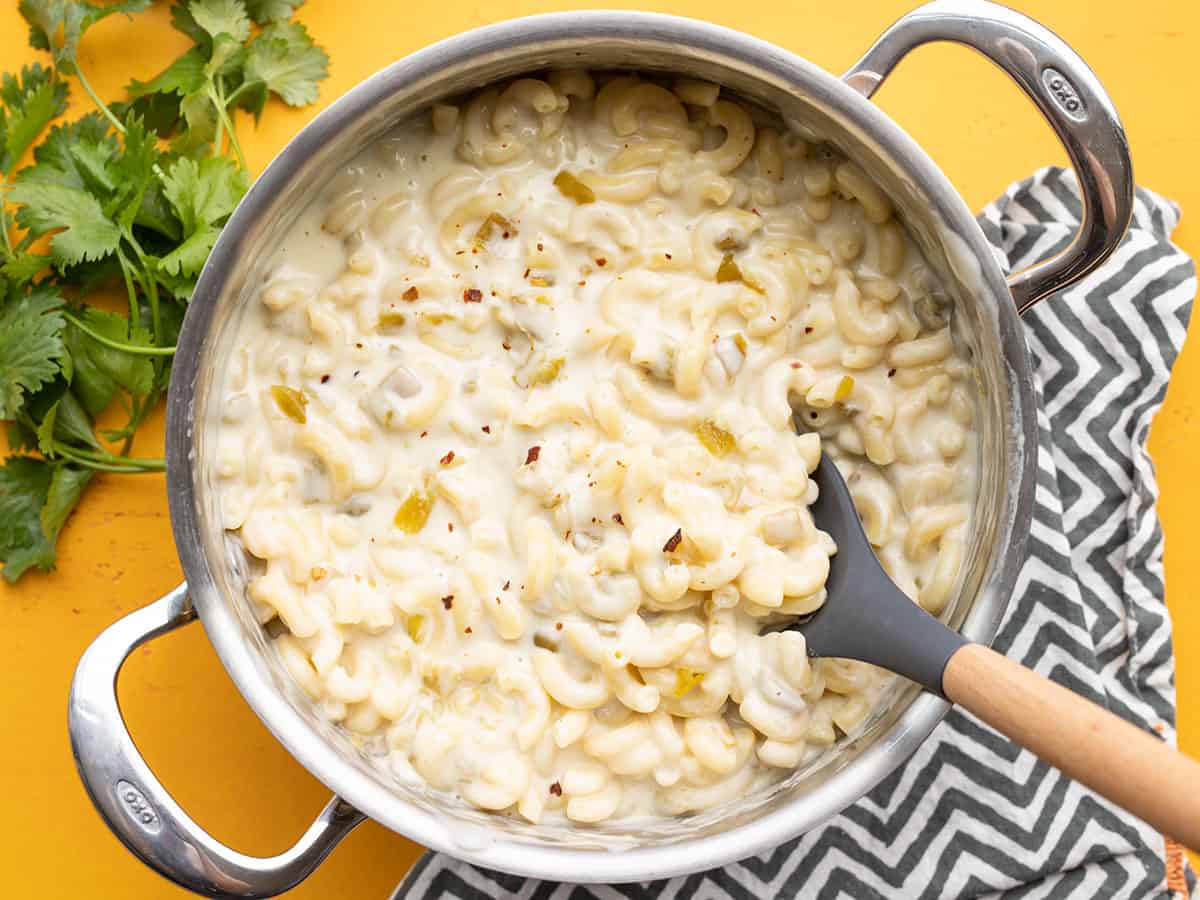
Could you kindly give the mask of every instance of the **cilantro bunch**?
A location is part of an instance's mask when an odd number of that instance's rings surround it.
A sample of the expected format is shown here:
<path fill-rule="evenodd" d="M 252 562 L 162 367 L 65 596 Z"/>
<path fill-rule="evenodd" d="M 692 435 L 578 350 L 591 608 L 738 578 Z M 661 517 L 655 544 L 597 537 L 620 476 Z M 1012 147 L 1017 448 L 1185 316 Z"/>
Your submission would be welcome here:
<path fill-rule="evenodd" d="M 153 80 L 128 84 L 126 102 L 104 104 L 77 62 L 80 39 L 91 26 L 115 12 L 132 16 L 148 7 L 151 0 L 125 0 L 107 5 L 67 0 L 21 0 L 19 9 L 30 28 L 30 45 L 48 53 L 50 65 L 34 64 L 0 78 L 0 420 L 7 422 L 11 454 L 0 468 L 0 556 L 5 580 L 14 581 L 32 567 L 53 568 L 57 535 L 96 472 L 136 474 L 163 470 L 163 460 L 129 456 L 134 433 L 167 391 L 178 331 L 196 280 L 224 224 L 247 189 L 249 178 L 235 122 L 238 108 L 259 119 L 271 94 L 294 107 L 315 102 L 318 82 L 327 76 L 328 57 L 291 16 L 303 0 L 193 0 L 172 6 L 172 23 L 193 45 Z M 70 80 L 75 79 L 97 108 L 73 122 L 52 124 L 65 110 Z M 125 412 L 123 427 L 96 431 L 96 418 L 116 406 Z M 17 169 L 32 146 L 33 163 Z"/>

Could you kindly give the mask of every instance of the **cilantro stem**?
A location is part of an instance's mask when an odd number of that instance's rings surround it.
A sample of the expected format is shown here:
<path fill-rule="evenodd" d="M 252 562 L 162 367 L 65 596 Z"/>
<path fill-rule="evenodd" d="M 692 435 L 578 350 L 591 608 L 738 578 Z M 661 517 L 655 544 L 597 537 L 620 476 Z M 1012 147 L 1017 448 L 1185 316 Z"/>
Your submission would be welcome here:
<path fill-rule="evenodd" d="M 129 431 L 122 446 L 121 455 L 125 456 L 130 450 L 136 429 L 140 427 L 147 415 L 156 408 L 162 389 L 156 388 L 140 399 L 143 401 L 139 405 L 137 396 L 133 398 L 135 411 L 131 416 L 127 427 Z"/>
<path fill-rule="evenodd" d="M 9 226 L 7 216 L 5 195 L 7 191 L 7 183 L 5 174 L 0 171 L 0 232 L 5 250 L 8 256 L 13 256 L 13 251 L 9 233 Z"/>
<path fill-rule="evenodd" d="M 244 81 L 241 85 L 225 98 L 225 102 L 227 106 L 232 105 L 245 89 L 249 86 L 250 82 Z"/>
<path fill-rule="evenodd" d="M 176 351 L 176 347 L 150 347 L 122 342 L 106 337 L 92 329 L 69 312 L 63 310 L 61 314 L 64 319 L 82 331 L 94 340 L 109 348 L 135 355 L 150 356 L 172 356 Z"/>
<path fill-rule="evenodd" d="M 230 144 L 234 150 L 240 166 L 243 170 L 248 170 L 244 154 L 237 137 L 234 124 L 225 106 L 226 101 L 221 88 L 211 83 L 208 92 L 209 96 L 217 110 L 218 118 L 218 129 L 223 124 L 225 129 L 228 133 Z M 219 142 L 215 145 L 214 150 L 219 149 Z"/>
<path fill-rule="evenodd" d="M 53 452 L 86 467 L 108 472 L 123 474 L 137 474 L 165 471 L 165 460 L 153 458 L 135 458 L 120 456 L 103 451 L 88 451 L 68 446 L 59 441 L 53 441 Z"/>
<path fill-rule="evenodd" d="M 127 291 L 130 313 L 128 322 L 127 335 L 132 335 L 132 331 L 140 319 L 140 310 L 136 290 L 130 270 L 130 264 L 118 246 L 116 255 L 120 266 Z"/>
<path fill-rule="evenodd" d="M 215 158 L 223 154 L 224 128 L 224 117 L 218 115 L 214 133 L 211 157 Z M 219 112 L 221 107 L 218 100 L 210 95 L 210 101 Z"/>
<path fill-rule="evenodd" d="M 138 396 L 132 396 L 127 431 L 120 452 L 120 456 L 127 456 L 131 449 L 135 431 L 144 415 L 143 409 L 139 404 Z M 150 408 L 153 401 L 148 396 L 145 408 Z"/>
<path fill-rule="evenodd" d="M 81 68 L 76 64 L 75 73 L 82 87 L 100 111 L 120 134 L 124 135 L 126 131 L 125 127 L 100 98 L 89 83 Z"/>
<path fill-rule="evenodd" d="M 149 299 L 151 309 L 152 327 L 155 343 L 161 341 L 161 325 L 157 279 L 152 269 L 150 261 L 134 235 L 131 228 L 124 228 L 124 236 L 133 248 L 140 264 L 141 271 L 138 278 Z"/>

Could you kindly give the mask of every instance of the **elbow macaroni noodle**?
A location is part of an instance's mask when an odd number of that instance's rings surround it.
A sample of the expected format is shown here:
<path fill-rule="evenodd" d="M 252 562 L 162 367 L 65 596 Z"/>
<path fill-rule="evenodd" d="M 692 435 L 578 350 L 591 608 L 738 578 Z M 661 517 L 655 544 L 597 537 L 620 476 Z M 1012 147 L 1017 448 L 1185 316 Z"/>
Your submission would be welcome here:
<path fill-rule="evenodd" d="M 230 365 L 215 457 L 225 524 L 254 562 L 247 594 L 261 622 L 279 620 L 278 657 L 324 713 L 373 747 L 399 777 L 418 777 L 483 809 L 590 824 L 614 817 L 681 814 L 723 804 L 803 764 L 867 718 L 884 680 L 875 668 L 845 660 L 810 660 L 801 634 L 761 630 L 822 605 L 833 542 L 812 521 L 813 471 L 823 446 L 842 467 L 882 564 L 913 599 L 937 614 L 953 592 L 963 555 L 975 475 L 974 374 L 950 333 L 950 310 L 886 196 L 859 167 L 700 81 L 664 84 L 625 74 L 598 84 L 586 71 L 517 80 L 432 109 L 428 124 L 407 125 L 344 169 L 284 240 L 244 326 L 245 345 Z"/>

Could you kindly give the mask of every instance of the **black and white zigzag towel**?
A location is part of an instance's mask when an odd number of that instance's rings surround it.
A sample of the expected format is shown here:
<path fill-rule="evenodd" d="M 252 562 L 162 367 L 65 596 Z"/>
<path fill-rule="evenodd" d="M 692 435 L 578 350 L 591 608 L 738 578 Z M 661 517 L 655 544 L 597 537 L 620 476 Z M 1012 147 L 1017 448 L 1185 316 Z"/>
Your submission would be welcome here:
<path fill-rule="evenodd" d="M 1171 628 L 1163 600 L 1162 536 L 1154 507 L 1157 488 L 1145 441 L 1184 336 L 1196 285 L 1194 263 L 1169 240 L 1180 214 L 1177 205 L 1139 189 L 1133 226 L 1113 258 L 1084 282 L 1039 305 L 1025 318 L 1039 401 L 1039 470 L 1030 553 L 995 648 L 1173 742 L 1175 701 Z M 863 799 L 825 826 L 764 855 L 697 875 L 638 885 L 590 886 L 539 883 L 476 868 L 439 854 L 426 854 L 401 885 L 394 899 L 566 900 L 635 898 L 685 900 L 769 900 L 773 898 L 974 898 L 1183 899 L 1196 884 L 1179 847 L 1167 847 L 1160 836 L 956 708 L 910 760 Z M 1051 167 L 1014 186 L 982 213 L 980 221 L 1006 269 L 1019 269 L 1066 247 L 1077 227 L 1082 206 L 1073 173 Z"/>

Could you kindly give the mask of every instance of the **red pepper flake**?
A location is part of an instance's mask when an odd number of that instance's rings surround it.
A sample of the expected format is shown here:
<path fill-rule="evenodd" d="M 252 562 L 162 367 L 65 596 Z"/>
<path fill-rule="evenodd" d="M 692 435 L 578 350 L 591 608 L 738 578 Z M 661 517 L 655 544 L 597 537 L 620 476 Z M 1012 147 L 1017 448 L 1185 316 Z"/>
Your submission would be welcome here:
<path fill-rule="evenodd" d="M 564 540 L 569 542 L 572 534 L 572 530 L 568 529 L 564 535 Z"/>
<path fill-rule="evenodd" d="M 789 366 L 793 369 L 800 369 L 803 365 L 799 362 L 792 362 Z"/>
<path fill-rule="evenodd" d="M 409 302 L 416 301 L 419 297 L 419 289 L 415 286 L 410 286 L 402 295 L 402 299 Z"/>
<path fill-rule="evenodd" d="M 472 634 L 473 632 L 472 628 L 468 625 L 464 630 L 465 635 L 466 634 Z"/>
<path fill-rule="evenodd" d="M 478 303 L 482 301 L 482 292 L 474 288 L 463 291 L 463 301 L 466 303 Z"/>
<path fill-rule="evenodd" d="M 356 349 L 362 349 L 364 345 L 360 342 L 356 342 L 355 345 Z"/>
<path fill-rule="evenodd" d="M 536 445 L 528 449 L 525 465 L 528 465 L 538 461 L 540 454 L 540 446 Z"/>
<path fill-rule="evenodd" d="M 623 525 L 623 519 L 620 513 L 618 512 L 611 517 L 614 522 L 620 525 Z"/>
<path fill-rule="evenodd" d="M 811 334 L 814 330 L 813 326 L 806 326 L 804 329 L 804 333 L 807 334 Z"/>
<path fill-rule="evenodd" d="M 428 432 L 426 431 L 422 431 L 418 437 L 423 438 L 427 436 Z"/>
<path fill-rule="evenodd" d="M 544 248 L 543 244 L 539 242 L 537 245 L 537 249 L 540 253 L 541 252 L 545 249 Z"/>
<path fill-rule="evenodd" d="M 549 793 L 556 797 L 562 796 L 563 790 L 561 785 L 557 780 L 549 786 Z"/>
<path fill-rule="evenodd" d="M 682 541 L 682 534 L 681 529 L 677 529 L 675 533 L 667 540 L 662 549 L 664 553 L 670 553 L 675 551 Z"/>
<path fill-rule="evenodd" d="M 894 377 L 897 371 L 895 368 L 891 368 L 887 373 L 887 377 L 892 378 L 890 377 Z"/>
<path fill-rule="evenodd" d="M 664 253 L 664 257 L 668 260 L 672 260 L 673 258 L 672 254 L 668 253 Z"/>
<path fill-rule="evenodd" d="M 447 523 L 448 531 L 452 533 L 454 531 L 454 527 L 453 523 L 449 522 Z"/>
<path fill-rule="evenodd" d="M 512 349 L 510 344 L 509 344 L 507 340 L 506 340 L 502 342 L 502 348 L 508 351 Z"/>
<path fill-rule="evenodd" d="M 527 268 L 524 272 L 522 277 L 526 279 L 529 277 L 531 270 L 530 268 Z"/>
<path fill-rule="evenodd" d="M 586 283 L 585 279 L 577 282 L 577 286 L 581 287 L 586 286 L 587 281 Z"/>
<path fill-rule="evenodd" d="M 555 625 L 555 629 L 561 631 L 563 628 L 563 624 L 560 622 L 556 622 Z"/>
<path fill-rule="evenodd" d="M 502 587 L 502 590 L 506 591 L 510 589 L 511 581 L 507 580 L 506 581 Z"/>
<path fill-rule="evenodd" d="M 441 598 L 442 605 L 447 611 L 453 608 L 454 595 L 448 595 Z"/>
<path fill-rule="evenodd" d="M 320 381 L 323 384 L 327 383 L 331 378 L 331 374 L 325 374 L 321 376 Z"/>
<path fill-rule="evenodd" d="M 453 462 L 455 455 L 454 451 L 452 450 L 446 453 L 440 460 L 441 465 L 446 466 Z"/>
<path fill-rule="evenodd" d="M 607 262 L 606 258 L 601 257 L 595 260 L 597 265 L 601 267 L 606 266 Z"/>
<path fill-rule="evenodd" d="M 489 425 L 484 425 L 481 429 L 483 433 L 490 434 L 491 430 Z"/>

